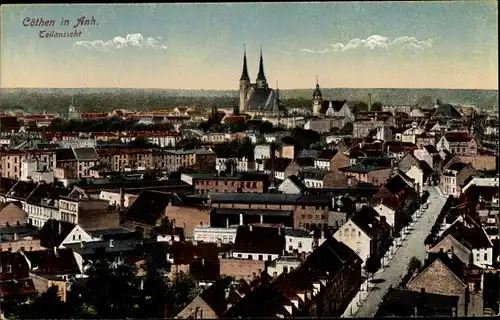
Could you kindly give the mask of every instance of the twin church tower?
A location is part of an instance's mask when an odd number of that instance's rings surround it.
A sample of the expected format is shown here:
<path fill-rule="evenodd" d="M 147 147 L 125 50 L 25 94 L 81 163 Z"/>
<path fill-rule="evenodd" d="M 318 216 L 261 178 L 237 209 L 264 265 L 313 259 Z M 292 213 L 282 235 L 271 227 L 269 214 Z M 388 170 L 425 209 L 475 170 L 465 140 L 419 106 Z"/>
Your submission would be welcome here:
<path fill-rule="evenodd" d="M 258 74 L 255 83 L 251 83 L 248 71 L 246 52 L 246 47 L 244 50 L 243 64 L 243 68 L 239 83 L 239 114 L 248 114 L 253 117 L 258 116 L 277 116 L 284 115 L 286 110 L 280 103 L 279 98 L 279 89 L 274 90 L 269 87 L 265 76 L 264 69 L 263 57 L 261 48 Z"/>

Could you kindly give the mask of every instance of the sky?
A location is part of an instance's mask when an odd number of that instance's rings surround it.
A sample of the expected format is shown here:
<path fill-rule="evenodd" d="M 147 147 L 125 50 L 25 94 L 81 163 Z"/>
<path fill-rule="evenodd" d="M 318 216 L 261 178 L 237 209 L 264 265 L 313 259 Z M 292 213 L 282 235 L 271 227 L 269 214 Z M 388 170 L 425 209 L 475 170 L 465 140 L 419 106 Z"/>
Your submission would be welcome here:
<path fill-rule="evenodd" d="M 262 45 L 265 71 L 269 86 L 284 89 L 314 88 L 318 76 L 320 86 L 326 88 L 419 88 L 498 89 L 498 9 L 496 1 L 441 2 L 279 3 L 176 4 L 36 5 L 2 5 L 0 11 L 0 88 L 27 88 L 145 88 L 238 90 L 245 44 L 250 77 L 253 83 L 257 75 L 260 49 Z M 75 26 L 82 17 L 96 24 Z M 49 37 L 52 33 L 66 33 L 67 37 Z M 37 19 L 43 19 L 48 25 L 37 25 Z"/>

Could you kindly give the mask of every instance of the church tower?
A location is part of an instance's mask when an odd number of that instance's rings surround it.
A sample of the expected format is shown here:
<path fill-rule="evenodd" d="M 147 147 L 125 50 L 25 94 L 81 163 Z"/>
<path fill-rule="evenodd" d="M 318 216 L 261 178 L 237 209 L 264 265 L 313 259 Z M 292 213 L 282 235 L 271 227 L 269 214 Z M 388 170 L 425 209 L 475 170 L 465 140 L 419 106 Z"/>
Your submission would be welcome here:
<path fill-rule="evenodd" d="M 260 88 L 267 89 L 268 87 L 267 81 L 264 73 L 263 58 L 262 53 L 262 49 L 261 47 L 260 55 L 260 59 L 258 77 L 257 75 L 256 84 L 257 88 Z"/>
<path fill-rule="evenodd" d="M 244 46 L 244 52 L 243 67 L 242 74 L 240 78 L 239 93 L 239 113 L 242 114 L 244 113 L 245 105 L 246 100 L 248 91 L 250 89 L 250 85 L 251 85 L 247 67 L 246 50 L 246 46 Z"/>
<path fill-rule="evenodd" d="M 320 115 L 320 112 L 322 104 L 323 104 L 322 93 L 319 86 L 318 80 L 318 76 L 316 76 L 316 88 L 314 92 L 313 93 L 313 115 L 317 116 Z"/>

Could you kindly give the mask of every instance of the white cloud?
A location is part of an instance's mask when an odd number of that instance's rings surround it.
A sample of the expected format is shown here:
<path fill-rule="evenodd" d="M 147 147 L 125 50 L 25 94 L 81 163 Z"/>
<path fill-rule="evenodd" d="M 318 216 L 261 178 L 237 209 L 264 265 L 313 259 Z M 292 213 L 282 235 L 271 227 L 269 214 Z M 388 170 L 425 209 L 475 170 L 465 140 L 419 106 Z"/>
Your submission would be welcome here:
<path fill-rule="evenodd" d="M 360 48 L 365 48 L 370 50 L 379 49 L 388 49 L 393 47 L 397 47 L 401 49 L 423 49 L 432 47 L 432 39 L 424 40 L 417 40 L 415 37 L 405 36 L 398 37 L 393 40 L 387 37 L 378 35 L 373 35 L 365 39 L 354 38 L 346 43 L 340 43 L 330 44 L 330 48 L 322 50 L 301 49 L 302 52 L 323 54 L 329 52 L 342 52 L 353 49 Z"/>
<path fill-rule="evenodd" d="M 141 48 L 145 48 L 161 50 L 166 50 L 167 46 L 161 44 L 161 37 L 152 37 L 144 38 L 142 34 L 138 33 L 133 34 L 128 34 L 124 37 L 117 36 L 111 40 L 104 41 L 100 40 L 88 41 L 77 41 L 75 45 L 81 46 L 90 50 L 94 50 L 104 52 L 110 52 L 120 50 L 128 47 Z"/>

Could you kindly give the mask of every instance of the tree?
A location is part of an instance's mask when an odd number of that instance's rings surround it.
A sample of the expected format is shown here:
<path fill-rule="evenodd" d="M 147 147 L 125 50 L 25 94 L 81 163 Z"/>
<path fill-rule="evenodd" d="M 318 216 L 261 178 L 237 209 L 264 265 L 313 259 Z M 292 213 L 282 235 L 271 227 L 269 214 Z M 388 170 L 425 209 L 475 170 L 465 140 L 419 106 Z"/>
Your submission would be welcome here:
<path fill-rule="evenodd" d="M 415 272 L 419 270 L 422 266 L 422 262 L 417 258 L 416 257 L 412 257 L 409 262 L 408 267 L 408 271 L 411 272 Z"/>
<path fill-rule="evenodd" d="M 364 102 L 358 102 L 354 107 L 354 113 L 364 112 L 368 111 L 368 104 Z"/>
<path fill-rule="evenodd" d="M 65 305 L 60 299 L 58 295 L 58 286 L 51 286 L 47 291 L 43 293 L 39 296 L 31 303 L 27 306 L 24 306 L 20 308 L 18 316 L 25 319 L 56 319 L 67 318 L 67 315 Z"/>
<path fill-rule="evenodd" d="M 128 318 L 138 316 L 136 301 L 138 294 L 137 278 L 135 276 L 135 268 L 124 265 L 113 266 L 110 262 L 105 259 L 97 259 L 88 272 L 89 278 L 83 294 L 84 300 L 96 313 L 96 318 Z"/>
<path fill-rule="evenodd" d="M 166 302 L 169 317 L 174 316 L 180 312 L 185 306 L 197 296 L 199 295 L 201 291 L 197 284 L 196 280 L 189 274 L 180 272 L 175 277 L 168 285 L 167 292 L 167 304 Z"/>
<path fill-rule="evenodd" d="M 371 111 L 375 111 L 380 112 L 382 111 L 382 107 L 383 107 L 382 103 L 378 102 L 374 102 L 376 103 L 373 103 L 370 109 Z"/>

